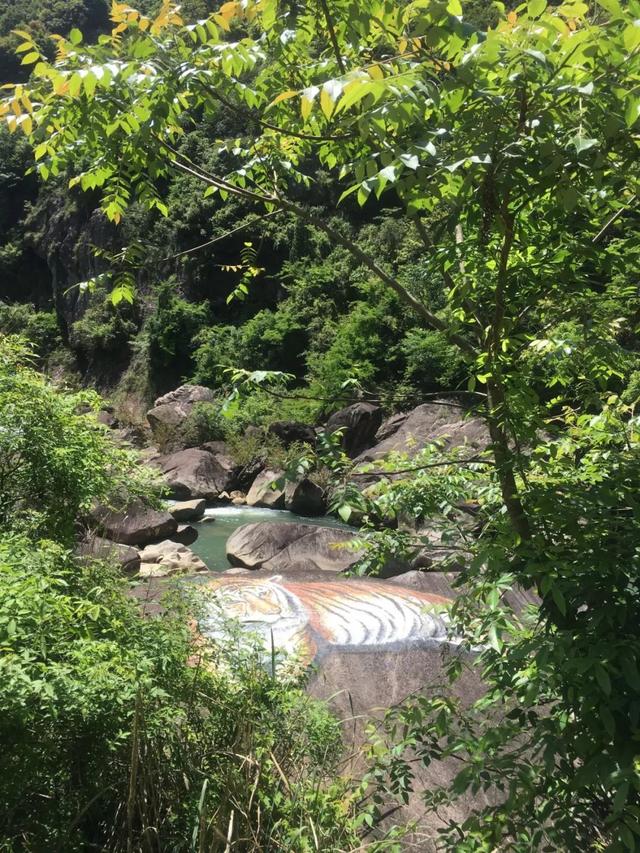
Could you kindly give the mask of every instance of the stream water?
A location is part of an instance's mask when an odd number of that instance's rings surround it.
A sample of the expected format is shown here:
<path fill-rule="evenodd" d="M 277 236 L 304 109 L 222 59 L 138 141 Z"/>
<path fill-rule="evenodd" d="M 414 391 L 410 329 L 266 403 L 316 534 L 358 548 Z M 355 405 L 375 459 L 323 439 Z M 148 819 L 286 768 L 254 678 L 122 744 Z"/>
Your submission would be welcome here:
<path fill-rule="evenodd" d="M 213 571 L 224 571 L 230 567 L 226 557 L 226 541 L 237 528 L 246 524 L 265 521 L 279 523 L 295 522 L 333 528 L 352 529 L 338 520 L 328 516 L 316 518 L 302 517 L 288 511 L 238 506 L 225 506 L 206 509 L 204 520 L 193 525 L 198 529 L 199 537 L 190 547 L 205 563 Z"/>

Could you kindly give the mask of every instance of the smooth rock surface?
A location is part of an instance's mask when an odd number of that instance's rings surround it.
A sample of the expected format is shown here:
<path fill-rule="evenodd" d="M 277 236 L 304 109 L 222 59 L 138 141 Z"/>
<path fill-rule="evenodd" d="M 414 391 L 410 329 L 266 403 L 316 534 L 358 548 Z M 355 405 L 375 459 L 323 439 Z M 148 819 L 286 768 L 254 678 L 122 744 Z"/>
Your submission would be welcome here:
<path fill-rule="evenodd" d="M 185 524 L 180 524 L 176 532 L 170 536 L 172 541 L 188 546 L 194 543 L 198 538 L 198 530 L 193 525 Z"/>
<path fill-rule="evenodd" d="M 246 505 L 276 509 L 282 509 L 285 505 L 285 496 L 284 489 L 276 488 L 272 488 L 272 483 L 280 479 L 284 476 L 284 472 L 270 469 L 267 468 L 260 472 L 252 484 L 246 496 Z"/>
<path fill-rule="evenodd" d="M 198 557 L 186 546 L 171 540 L 165 540 L 146 547 L 140 554 L 141 565 L 139 573 L 142 578 L 160 578 L 208 571 L 207 567 L 202 560 Z"/>
<path fill-rule="evenodd" d="M 270 424 L 268 428 L 268 432 L 275 436 L 287 447 L 296 442 L 307 443 L 315 446 L 316 436 L 315 429 L 311 426 L 302 422 L 292 421 L 275 421 Z"/>
<path fill-rule="evenodd" d="M 204 514 L 207 502 L 203 499 L 195 499 L 193 500 L 179 502 L 170 507 L 170 512 L 174 519 L 179 522 L 188 522 L 200 520 Z"/>
<path fill-rule="evenodd" d="M 342 446 L 346 454 L 353 458 L 373 444 L 376 433 L 382 423 L 382 409 L 374 404 L 363 402 L 357 402 L 333 414 L 326 423 L 326 430 L 330 435 L 339 429 L 343 430 L 342 437 Z"/>
<path fill-rule="evenodd" d="M 173 497 L 180 501 L 197 499 L 215 500 L 220 492 L 228 490 L 231 475 L 226 461 L 204 449 L 190 448 L 157 458 L 150 463 L 162 472 Z"/>
<path fill-rule="evenodd" d="M 361 552 L 345 546 L 357 537 L 354 533 L 336 528 L 327 528 L 314 525 L 292 523 L 278 524 L 271 522 L 259 522 L 241 526 L 229 537 L 226 548 L 227 558 L 231 565 L 249 569 L 263 569 L 276 572 L 296 570 L 318 570 L 337 573 L 347 570 L 362 556 Z"/>
<path fill-rule="evenodd" d="M 309 478 L 304 478 L 296 482 L 287 482 L 285 485 L 285 508 L 290 511 L 298 515 L 311 517 L 323 515 L 326 509 L 325 494 L 323 489 Z"/>
<path fill-rule="evenodd" d="M 114 542 L 105 538 L 94 536 L 89 540 L 78 545 L 75 552 L 79 555 L 110 562 L 118 563 L 121 567 L 122 571 L 128 574 L 136 573 L 140 566 L 140 558 L 138 550 L 134 547 Z"/>
<path fill-rule="evenodd" d="M 176 520 L 167 512 L 153 509 L 145 505 L 140 501 L 133 501 L 126 510 L 117 511 L 104 507 L 97 507 L 91 514 L 92 519 L 107 538 L 116 542 L 128 545 L 143 545 L 156 540 L 168 537 L 175 533 L 178 527 Z"/>
<path fill-rule="evenodd" d="M 156 400 L 153 408 L 147 412 L 147 419 L 156 442 L 161 447 L 166 450 L 173 449 L 180 445 L 180 428 L 196 404 L 200 402 L 212 402 L 215 398 L 214 392 L 203 386 L 186 384 L 160 397 Z"/>
<path fill-rule="evenodd" d="M 393 452 L 405 453 L 411 457 L 435 440 L 442 441 L 446 447 L 468 445 L 470 453 L 485 449 L 490 443 L 487 427 L 481 419 L 476 417 L 465 417 L 463 411 L 459 407 L 436 401 L 418 406 L 403 419 L 397 418 L 398 428 L 390 433 L 388 425 L 384 438 L 372 447 L 359 454 L 354 460 L 356 464 L 378 460 Z"/>

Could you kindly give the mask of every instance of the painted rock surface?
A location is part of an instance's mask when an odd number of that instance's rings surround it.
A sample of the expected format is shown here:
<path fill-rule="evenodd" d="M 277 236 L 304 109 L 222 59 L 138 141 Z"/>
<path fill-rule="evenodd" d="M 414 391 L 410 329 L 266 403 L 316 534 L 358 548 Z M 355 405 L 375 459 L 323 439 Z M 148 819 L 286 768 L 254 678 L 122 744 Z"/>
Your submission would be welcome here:
<path fill-rule="evenodd" d="M 226 576 L 207 583 L 211 596 L 207 616 L 199 625 L 204 636 L 223 637 L 226 617 L 238 620 L 243 629 L 259 637 L 268 655 L 274 651 L 293 656 L 307 665 L 334 650 L 352 651 L 438 645 L 447 642 L 447 620 L 446 611 L 451 599 L 438 595 L 367 580 L 297 580 L 277 575 Z"/>

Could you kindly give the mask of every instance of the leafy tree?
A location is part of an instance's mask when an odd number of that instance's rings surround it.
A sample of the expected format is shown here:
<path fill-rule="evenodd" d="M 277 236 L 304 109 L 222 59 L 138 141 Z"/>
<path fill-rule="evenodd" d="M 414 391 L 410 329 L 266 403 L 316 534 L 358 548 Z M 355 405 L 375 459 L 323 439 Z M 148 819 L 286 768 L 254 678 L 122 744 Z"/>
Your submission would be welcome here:
<path fill-rule="evenodd" d="M 426 329 L 439 332 L 462 354 L 472 375 L 468 391 L 476 397 L 491 434 L 492 472 L 482 496 L 488 526 L 464 577 L 472 591 L 459 608 L 459 619 L 479 647 L 490 692 L 479 708 L 491 723 L 484 728 L 448 728 L 445 706 L 440 723 L 450 754 L 465 749 L 469 763 L 455 781 L 453 794 L 494 781 L 505 788 L 506 805 L 483 812 L 455 830 L 454 849 L 576 849 L 596 826 L 602 847 L 633 850 L 640 835 L 637 760 L 633 746 L 638 733 L 636 672 L 623 670 L 624 647 L 636 658 L 631 619 L 638 606 L 633 557 L 638 528 L 632 493 L 637 437 L 629 412 L 608 398 L 620 383 L 621 338 L 606 311 L 586 312 L 584 296 L 590 289 L 600 300 L 615 279 L 623 291 L 638 247 L 632 208 L 638 191 L 637 125 L 640 108 L 640 7 L 637 2 L 568 3 L 552 8 L 537 0 L 504 15 L 485 34 L 464 22 L 459 1 L 403 3 L 341 0 L 321 5 L 262 2 L 226 3 L 206 23 L 186 26 L 168 1 L 153 20 L 114 5 L 112 34 L 94 49 L 83 46 L 79 32 L 60 44 L 57 61 L 50 64 L 29 38 L 21 48 L 35 68 L 30 88 L 15 88 L 2 107 L 10 129 L 27 132 L 43 178 L 74 166 L 81 151 L 91 166 L 70 180 L 86 189 L 100 188 L 108 217 L 118 223 L 134 198 L 165 213 L 161 182 L 175 170 L 191 176 L 224 199 L 231 196 L 292 216 L 324 234 L 388 287 Z M 343 197 L 371 210 L 382 195 L 393 190 L 422 241 L 426 277 L 443 283 L 445 306 L 430 300 L 323 214 L 300 200 L 301 189 L 312 184 L 309 164 L 317 163 L 346 182 Z M 222 168 L 214 171 L 179 147 L 186 124 L 218 116 L 222 105 L 247 121 L 248 133 L 218 142 Z M 590 345 L 577 373 L 550 368 L 559 394 L 544 400 L 529 379 L 562 343 L 549 336 L 569 320 L 578 322 Z M 541 602 L 534 628 L 506 622 L 497 607 L 502 591 L 518 581 L 539 591 Z M 428 761 L 443 753 L 426 722 L 418 727 Z M 606 531 L 616 518 L 625 518 L 629 534 L 615 550 Z M 508 705 L 513 724 L 494 725 L 494 710 Z M 576 399 L 584 379 L 593 392 L 587 401 Z M 600 597 L 591 599 L 587 579 Z"/>

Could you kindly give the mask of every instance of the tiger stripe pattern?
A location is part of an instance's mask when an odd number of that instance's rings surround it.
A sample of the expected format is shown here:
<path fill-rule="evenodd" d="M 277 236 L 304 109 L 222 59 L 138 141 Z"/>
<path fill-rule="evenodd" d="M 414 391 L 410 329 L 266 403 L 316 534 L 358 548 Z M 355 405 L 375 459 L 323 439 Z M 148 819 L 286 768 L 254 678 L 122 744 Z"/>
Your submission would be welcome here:
<path fill-rule="evenodd" d="M 237 619 L 244 628 L 261 637 L 267 651 L 273 646 L 290 654 L 302 654 L 309 662 L 321 651 L 329 647 L 353 649 L 396 645 L 417 642 L 446 642 L 448 635 L 446 609 L 452 602 L 445 597 L 362 580 L 297 582 L 274 576 L 265 579 L 249 578 L 217 579 L 207 584 L 213 593 L 214 605 L 201 626 L 202 633 L 212 637 L 221 636 L 222 630 L 219 613 Z"/>

